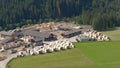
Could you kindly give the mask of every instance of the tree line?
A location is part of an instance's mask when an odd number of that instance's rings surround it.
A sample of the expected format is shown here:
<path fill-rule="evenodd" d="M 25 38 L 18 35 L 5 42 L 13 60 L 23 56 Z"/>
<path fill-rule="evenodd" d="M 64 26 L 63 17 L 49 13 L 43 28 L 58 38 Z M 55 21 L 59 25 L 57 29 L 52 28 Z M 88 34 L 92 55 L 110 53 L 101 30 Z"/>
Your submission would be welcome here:
<path fill-rule="evenodd" d="M 120 26 L 120 0 L 0 0 L 0 30 L 6 30 L 11 29 L 20 28 L 25 25 L 29 25 L 33 24 L 40 23 L 47 21 L 63 21 L 74 22 L 78 24 L 92 25 L 94 29 L 99 30 L 106 30 L 106 29 L 118 26 Z"/>

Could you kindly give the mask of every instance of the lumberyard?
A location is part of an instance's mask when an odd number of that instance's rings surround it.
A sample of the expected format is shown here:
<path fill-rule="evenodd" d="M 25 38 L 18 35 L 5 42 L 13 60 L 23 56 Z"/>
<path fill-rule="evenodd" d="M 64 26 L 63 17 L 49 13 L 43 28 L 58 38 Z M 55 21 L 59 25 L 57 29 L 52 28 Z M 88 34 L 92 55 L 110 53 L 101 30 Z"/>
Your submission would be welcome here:
<path fill-rule="evenodd" d="M 83 25 L 79 26 L 72 24 L 62 23 L 58 23 L 51 22 L 47 23 L 37 24 L 29 27 L 18 29 L 11 30 L 7 31 L 1 31 L 0 34 L 0 62 L 1 62 L 5 61 L 6 63 L 10 60 L 13 58 L 18 57 L 22 57 L 32 55 L 36 55 L 40 54 L 51 53 L 55 51 L 55 52 L 57 51 L 71 49 L 75 47 L 72 43 L 73 42 L 91 41 L 110 41 L 110 38 L 108 36 L 94 30 L 93 29 L 93 28 L 87 25 Z M 14 54 L 14 56 L 8 60 L 9 56 L 11 55 Z M 6 61 L 7 59 L 8 61 Z"/>

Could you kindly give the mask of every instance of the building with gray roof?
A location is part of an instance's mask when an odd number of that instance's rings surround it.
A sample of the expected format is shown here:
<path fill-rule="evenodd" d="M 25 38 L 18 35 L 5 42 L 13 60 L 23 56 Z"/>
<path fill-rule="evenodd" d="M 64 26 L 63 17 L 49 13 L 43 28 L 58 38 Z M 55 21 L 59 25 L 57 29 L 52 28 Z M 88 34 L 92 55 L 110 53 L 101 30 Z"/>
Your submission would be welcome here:
<path fill-rule="evenodd" d="M 13 41 L 13 38 L 11 37 L 8 37 L 4 38 L 4 39 L 0 41 L 0 44 L 5 44 L 11 41 Z"/>
<path fill-rule="evenodd" d="M 61 34 L 63 37 L 68 38 L 81 34 L 81 30 L 79 29 L 73 29 L 75 30 L 68 31 Z"/>

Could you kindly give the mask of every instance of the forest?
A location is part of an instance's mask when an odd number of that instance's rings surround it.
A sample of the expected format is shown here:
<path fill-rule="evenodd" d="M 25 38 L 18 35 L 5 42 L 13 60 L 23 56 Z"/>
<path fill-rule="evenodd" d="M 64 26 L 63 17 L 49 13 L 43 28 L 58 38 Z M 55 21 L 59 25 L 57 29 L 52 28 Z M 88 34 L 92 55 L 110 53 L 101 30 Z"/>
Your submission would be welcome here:
<path fill-rule="evenodd" d="M 7 30 L 11 29 L 20 28 L 26 25 L 28 25 L 45 22 L 54 21 L 58 21 L 75 22 L 76 24 L 91 25 L 96 30 L 102 31 L 111 28 L 115 27 L 120 26 L 120 0 L 0 0 L 0 30 Z"/>

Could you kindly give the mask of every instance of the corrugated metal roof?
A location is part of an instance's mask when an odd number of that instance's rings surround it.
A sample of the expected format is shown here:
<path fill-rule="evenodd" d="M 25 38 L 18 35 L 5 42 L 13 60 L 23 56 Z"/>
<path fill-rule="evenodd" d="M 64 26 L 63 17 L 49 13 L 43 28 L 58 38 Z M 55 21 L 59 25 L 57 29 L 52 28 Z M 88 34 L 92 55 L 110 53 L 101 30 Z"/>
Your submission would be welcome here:
<path fill-rule="evenodd" d="M 5 44 L 12 40 L 14 38 L 10 37 L 6 37 L 6 38 L 0 41 L 0 44 Z"/>
<path fill-rule="evenodd" d="M 49 37 L 50 33 L 50 32 L 45 31 L 47 32 L 40 32 L 36 31 L 26 30 L 27 31 L 22 31 L 22 34 L 25 35 L 37 37 L 41 38 L 45 38 Z"/>
<path fill-rule="evenodd" d="M 35 28 L 26 28 L 28 29 L 24 29 L 24 31 L 28 30 L 33 31 L 39 31 L 39 29 Z"/>
<path fill-rule="evenodd" d="M 0 34 L 6 35 L 10 36 L 14 34 L 14 32 L 10 31 L 1 31 Z"/>
<path fill-rule="evenodd" d="M 81 32 L 81 29 L 73 29 L 75 30 L 68 31 L 64 33 L 61 34 L 63 35 L 67 35 L 78 32 Z"/>
<path fill-rule="evenodd" d="M 72 27 L 66 26 L 67 27 L 63 26 L 59 26 L 58 28 L 59 30 L 63 30 L 68 31 L 74 29 Z"/>
<path fill-rule="evenodd" d="M 37 37 L 35 38 L 34 39 L 35 42 L 41 41 L 46 39 L 42 37 Z"/>
<path fill-rule="evenodd" d="M 67 31 L 61 34 L 63 35 L 63 36 L 72 34 L 77 32 L 78 34 L 78 32 L 83 33 L 89 31 L 88 29 L 72 29 L 71 31 Z"/>

